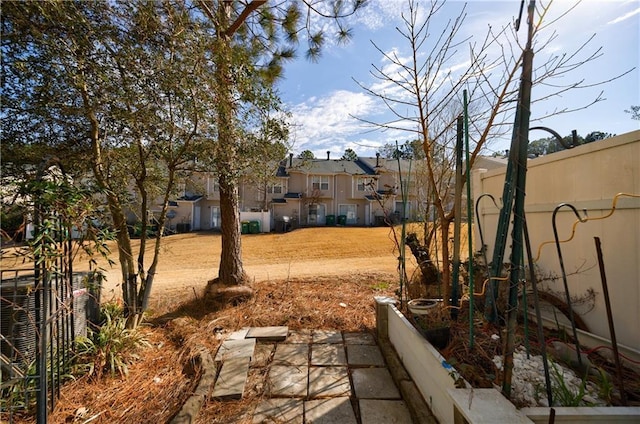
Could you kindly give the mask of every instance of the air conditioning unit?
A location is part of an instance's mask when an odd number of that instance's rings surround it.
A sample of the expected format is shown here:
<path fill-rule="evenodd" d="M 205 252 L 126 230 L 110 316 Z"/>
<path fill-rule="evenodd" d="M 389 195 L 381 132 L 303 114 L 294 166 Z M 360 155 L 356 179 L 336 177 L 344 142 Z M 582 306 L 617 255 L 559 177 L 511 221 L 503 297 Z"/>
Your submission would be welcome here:
<path fill-rule="evenodd" d="M 25 374 L 36 358 L 37 329 L 36 290 L 36 283 L 34 274 L 27 275 L 15 273 L 12 278 L 3 278 L 10 273 L 3 271 L 0 283 L 0 349 L 3 374 L 14 375 L 18 370 Z M 52 282 L 50 289 L 50 303 L 48 316 L 58 316 L 58 321 L 54 323 L 53 337 L 63 337 L 65 333 L 74 337 L 87 336 L 87 330 L 91 324 L 98 324 L 100 312 L 100 294 L 101 274 L 91 272 L 73 273 L 70 290 L 61 282 Z M 73 320 L 60 318 L 66 313 L 54 309 L 63 307 L 63 303 L 69 303 L 71 296 L 73 304 Z M 65 325 L 70 325 L 73 321 L 73 328 L 60 328 Z M 48 330 L 46 336 L 50 336 Z"/>

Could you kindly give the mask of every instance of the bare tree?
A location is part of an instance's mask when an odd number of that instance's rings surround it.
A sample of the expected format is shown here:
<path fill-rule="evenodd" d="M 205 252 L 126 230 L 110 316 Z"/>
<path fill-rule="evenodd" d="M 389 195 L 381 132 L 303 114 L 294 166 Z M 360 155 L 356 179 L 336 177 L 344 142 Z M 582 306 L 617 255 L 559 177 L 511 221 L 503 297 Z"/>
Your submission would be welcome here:
<path fill-rule="evenodd" d="M 436 217 L 435 224 L 440 236 L 430 238 L 425 234 L 426 243 L 437 241 L 442 261 L 443 299 L 448 302 L 450 294 L 451 275 L 450 226 L 456 216 L 451 201 L 455 123 L 463 111 L 463 90 L 468 92 L 469 103 L 470 169 L 483 148 L 493 139 L 507 134 L 511 128 L 518 90 L 518 72 L 522 64 L 524 47 L 514 26 L 508 25 L 495 29 L 490 27 L 480 41 L 460 35 L 466 19 L 466 5 L 461 6 L 458 16 L 447 21 L 442 30 L 434 36 L 431 32 L 447 2 L 434 0 L 427 3 L 408 0 L 407 11 L 402 13 L 402 25 L 396 29 L 406 42 L 409 53 L 405 58 L 396 51 L 385 51 L 373 43 L 388 64 L 384 67 L 373 65 L 372 75 L 384 89 L 371 88 L 363 83 L 358 83 L 363 90 L 383 102 L 391 113 L 392 119 L 380 122 L 357 118 L 377 128 L 405 131 L 422 142 L 428 188 Z M 533 101 L 544 101 L 567 91 L 593 85 L 582 81 L 559 84 L 556 80 L 593 61 L 601 55 L 600 48 L 591 53 L 586 50 L 591 38 L 574 51 L 550 57 L 534 68 L 533 87 L 551 83 L 555 89 L 542 94 Z M 548 2 L 538 8 L 533 30 L 536 51 L 541 52 L 557 37 L 554 31 L 542 38 L 548 26 L 544 19 L 552 3 Z M 600 94 L 578 108 L 585 108 L 603 99 Z M 567 113 L 572 109 L 554 109 L 552 114 Z M 544 119 L 544 115 L 533 119 Z"/>

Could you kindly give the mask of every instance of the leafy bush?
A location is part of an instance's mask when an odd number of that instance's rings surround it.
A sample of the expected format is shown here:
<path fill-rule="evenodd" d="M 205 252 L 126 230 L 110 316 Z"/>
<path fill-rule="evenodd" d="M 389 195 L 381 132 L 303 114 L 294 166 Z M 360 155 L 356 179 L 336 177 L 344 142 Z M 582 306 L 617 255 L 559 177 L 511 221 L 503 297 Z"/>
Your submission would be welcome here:
<path fill-rule="evenodd" d="M 103 304 L 102 313 L 102 324 L 97 330 L 89 330 L 88 337 L 81 337 L 76 340 L 76 347 L 75 366 L 77 371 L 86 373 L 90 376 L 100 379 L 104 372 L 108 372 L 113 376 L 116 372 L 123 376 L 128 375 L 128 367 L 137 356 L 136 352 L 138 348 L 149 344 L 139 330 L 126 328 L 126 318 L 121 307 L 114 303 Z"/>

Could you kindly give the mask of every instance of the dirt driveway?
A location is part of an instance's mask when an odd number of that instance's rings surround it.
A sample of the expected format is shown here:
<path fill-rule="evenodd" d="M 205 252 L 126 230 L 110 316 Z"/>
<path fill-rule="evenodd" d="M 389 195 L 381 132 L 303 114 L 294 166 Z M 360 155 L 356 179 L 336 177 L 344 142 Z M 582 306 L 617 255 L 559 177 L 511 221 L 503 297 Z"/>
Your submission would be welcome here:
<path fill-rule="evenodd" d="M 374 273 L 389 274 L 390 278 L 397 274 L 398 256 L 391 230 L 387 227 L 365 228 L 333 227 L 300 229 L 282 234 L 250 234 L 242 236 L 244 269 L 253 281 L 269 281 L 320 276 L 347 275 L 359 273 Z M 207 281 L 217 276 L 220 258 L 221 238 L 219 234 L 202 232 L 173 235 L 165 238 L 151 298 L 152 302 L 169 294 L 184 293 L 186 288 L 199 294 L 204 289 Z M 119 284 L 121 280 L 118 265 L 107 269 L 107 282 L 103 291 L 103 299 L 120 295 Z M 416 267 L 410 254 L 408 269 L 412 270 Z M 134 250 L 139 243 L 134 240 Z"/>

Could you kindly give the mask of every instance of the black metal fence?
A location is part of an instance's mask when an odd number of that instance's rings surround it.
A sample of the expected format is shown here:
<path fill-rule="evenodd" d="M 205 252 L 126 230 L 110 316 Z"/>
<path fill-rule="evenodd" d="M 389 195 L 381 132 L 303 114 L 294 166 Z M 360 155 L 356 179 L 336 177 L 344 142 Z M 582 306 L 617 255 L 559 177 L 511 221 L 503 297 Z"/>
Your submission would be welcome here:
<path fill-rule="evenodd" d="M 46 423 L 48 412 L 53 409 L 66 375 L 70 372 L 73 356 L 75 337 L 87 335 L 88 326 L 99 320 L 99 280 L 94 273 L 61 274 L 57 273 L 42 274 L 38 277 L 32 272 L 12 270 L 0 270 L 0 320 L 1 326 L 0 346 L 1 372 L 0 421 L 12 422 L 16 416 L 36 414 L 38 423 Z"/>
<path fill-rule="evenodd" d="M 34 207 L 33 231 L 26 235 L 29 241 L 23 252 L 28 262 L 33 264 L 33 268 L 18 270 L 0 269 L 0 422 L 12 423 L 22 416 L 36 416 L 38 424 L 45 423 L 60 394 L 61 387 L 72 366 L 75 338 L 80 335 L 86 335 L 89 322 L 98 323 L 99 313 L 100 274 L 92 272 L 73 273 L 73 226 L 58 216 L 53 208 L 43 206 L 36 201 Z"/>

